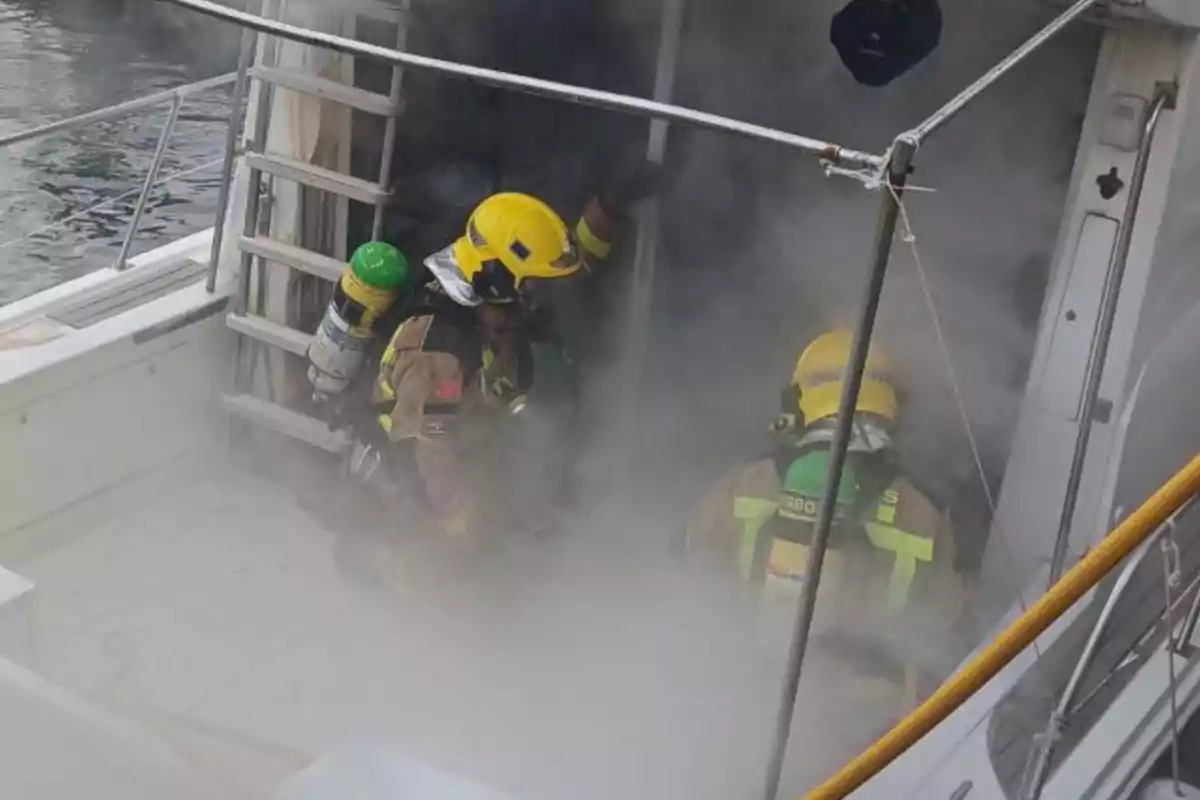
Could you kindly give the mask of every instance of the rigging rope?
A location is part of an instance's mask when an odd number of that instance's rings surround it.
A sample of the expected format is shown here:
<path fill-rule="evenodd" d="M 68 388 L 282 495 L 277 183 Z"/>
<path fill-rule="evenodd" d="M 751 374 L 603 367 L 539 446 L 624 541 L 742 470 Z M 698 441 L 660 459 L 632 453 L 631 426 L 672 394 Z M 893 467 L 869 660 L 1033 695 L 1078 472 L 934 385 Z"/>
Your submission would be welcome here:
<path fill-rule="evenodd" d="M 1023 613 L 1028 611 L 1029 605 L 1025 597 L 1026 585 L 1017 574 L 1016 563 L 1004 531 L 996 519 L 996 501 L 989 483 L 980 448 L 970 420 L 960 382 L 958 378 L 949 344 L 944 332 L 928 279 L 917 245 L 917 240 L 905 202 L 890 184 L 885 184 L 898 207 L 903 230 L 898 236 L 908 245 L 912 255 L 924 301 L 930 314 L 941 357 L 947 372 L 956 406 L 967 440 L 988 508 L 991 524 L 1003 551 L 1007 568 L 1017 589 L 1017 599 Z M 1035 638 L 1033 645 L 1035 655 L 1039 660 L 1042 654 Z"/>
<path fill-rule="evenodd" d="M 879 167 L 864 167 L 860 168 L 846 167 L 827 160 L 822 160 L 821 163 L 826 177 L 838 176 L 847 178 L 860 182 L 867 191 L 874 191 L 880 188 L 886 183 L 887 168 L 887 161 Z M 936 192 L 935 188 L 906 183 L 904 192 Z"/>

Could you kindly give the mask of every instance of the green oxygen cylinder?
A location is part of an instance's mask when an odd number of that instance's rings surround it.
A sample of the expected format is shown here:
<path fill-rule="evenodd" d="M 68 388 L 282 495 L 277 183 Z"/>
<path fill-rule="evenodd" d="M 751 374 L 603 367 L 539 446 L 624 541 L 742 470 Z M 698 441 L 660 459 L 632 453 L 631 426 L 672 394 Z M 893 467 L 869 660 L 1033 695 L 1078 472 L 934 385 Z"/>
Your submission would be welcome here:
<path fill-rule="evenodd" d="M 374 325 L 392 306 L 410 284 L 412 276 L 407 259 L 397 248 L 384 242 L 372 241 L 357 247 L 343 272 L 308 351 L 309 368 L 308 375 L 317 399 L 327 399 L 342 392 L 360 371 L 367 351 L 375 336 Z"/>

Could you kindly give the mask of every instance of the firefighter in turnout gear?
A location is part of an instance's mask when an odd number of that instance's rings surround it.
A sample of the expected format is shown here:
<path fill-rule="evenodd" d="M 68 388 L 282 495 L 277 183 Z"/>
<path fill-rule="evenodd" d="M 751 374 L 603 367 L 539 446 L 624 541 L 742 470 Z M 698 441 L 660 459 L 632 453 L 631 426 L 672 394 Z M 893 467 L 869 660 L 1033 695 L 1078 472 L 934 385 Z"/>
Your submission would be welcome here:
<path fill-rule="evenodd" d="M 500 419 L 522 413 L 533 378 L 531 342 L 539 336 L 535 311 L 524 297 L 533 282 L 563 278 L 578 272 L 583 264 L 576 239 L 560 217 L 544 203 L 528 195 L 504 192 L 485 199 L 470 216 L 463 236 L 424 262 L 431 278 L 420 307 L 400 323 L 383 354 L 371 397 L 376 421 L 390 443 L 411 442 L 418 480 L 424 499 L 446 535 L 456 541 L 477 542 L 507 522 L 502 477 L 506 470 L 495 451 L 495 435 Z"/>
<path fill-rule="evenodd" d="M 426 502 L 446 534 L 456 541 L 475 542 L 486 533 L 486 526 L 502 522 L 495 519 L 480 519 L 476 509 L 485 508 L 494 513 L 503 509 L 502 498 L 483 497 L 489 485 L 489 473 L 499 468 L 492 448 L 496 414 L 520 412 L 529 377 L 529 364 L 500 362 L 497 343 L 503 336 L 503 316 L 484 306 L 477 315 L 450 311 L 416 316 L 402 323 L 385 349 L 372 396 L 378 424 L 390 443 L 411 442 L 418 481 Z"/>
<path fill-rule="evenodd" d="M 955 569 L 955 544 L 949 518 L 898 467 L 890 441 L 899 406 L 886 358 L 872 346 L 861 387 L 846 465 L 838 488 L 836 514 L 819 586 L 806 673 L 825 671 L 844 693 L 824 684 L 809 709 L 809 723 L 824 701 L 847 703 L 838 714 L 854 714 L 866 724 L 860 739 L 843 746 L 848 750 L 864 745 L 935 689 L 965 653 L 958 636 L 964 610 L 963 584 Z M 687 525 L 688 563 L 747 586 L 763 634 L 776 649 L 786 650 L 798 606 L 810 544 L 827 479 L 829 451 L 852 340 L 850 332 L 838 330 L 817 337 L 800 355 L 784 398 L 784 410 L 774 425 L 771 452 L 728 473 L 705 497 Z M 870 706 L 858 713 L 856 702 Z M 838 751 L 832 758 L 853 756 Z"/>
<path fill-rule="evenodd" d="M 594 193 L 573 228 L 541 199 L 509 191 L 487 197 L 471 212 L 462 235 L 424 260 L 415 288 L 394 305 L 384 328 L 394 330 L 371 388 L 372 432 L 361 435 L 348 470 L 369 482 L 382 482 L 394 494 L 403 491 L 394 445 L 411 442 L 419 492 L 444 533 L 454 541 L 472 542 L 507 523 L 532 532 L 554 524 L 550 506 L 559 506 L 562 496 L 508 501 L 505 483 L 519 483 L 512 470 L 536 477 L 539 465 L 504 465 L 496 430 L 524 410 L 534 378 L 533 346 L 538 342 L 563 347 L 548 308 L 538 305 L 531 289 L 539 283 L 578 275 L 607 261 L 628 208 L 655 188 L 657 171 L 640 167 Z M 553 487 L 552 494 L 570 495 L 569 481 L 560 478 L 563 488 Z"/>

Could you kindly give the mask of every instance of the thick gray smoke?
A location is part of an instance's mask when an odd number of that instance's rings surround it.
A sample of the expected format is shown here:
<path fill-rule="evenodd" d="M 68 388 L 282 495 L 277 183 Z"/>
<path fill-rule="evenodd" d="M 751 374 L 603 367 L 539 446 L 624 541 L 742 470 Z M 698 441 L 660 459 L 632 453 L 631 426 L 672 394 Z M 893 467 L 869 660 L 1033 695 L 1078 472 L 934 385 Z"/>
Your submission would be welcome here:
<path fill-rule="evenodd" d="M 471 654 L 483 669 L 507 658 L 520 667 L 483 690 L 522 697 L 483 758 L 501 783 L 537 796 L 627 793 L 665 797 L 746 795 L 759 778 L 779 677 L 780 660 L 743 647 L 747 618 L 727 613 L 682 573 L 673 548 L 695 501 L 719 473 L 760 452 L 797 350 L 820 330 L 853 321 L 869 255 L 878 198 L 850 180 L 825 177 L 812 161 L 764 144 L 675 128 L 670 135 L 649 349 L 628 460 L 611 465 L 626 481 L 585 480 L 585 501 L 551 558 L 552 574 L 520 616 L 506 618 L 499 641 Z M 935 190 L 908 195 L 911 223 L 990 481 L 998 481 L 1030 351 L 1099 36 L 1082 27 L 1060 38 L 954 122 L 919 154 L 915 184 Z M 678 102 L 879 152 L 1038 28 L 1047 10 L 964 0 L 946 5 L 943 44 L 925 63 L 883 90 L 858 86 L 827 42 L 828 20 L 839 4 L 693 0 L 688 9 L 676 93 Z M 643 147 L 646 122 L 410 73 L 406 87 L 415 116 L 401 131 L 402 244 L 418 253 L 430 247 L 418 230 L 453 236 L 481 187 L 534 191 L 571 216 L 595 187 Z M 658 26 L 653 3 L 510 3 L 482 10 L 470 3 L 418 8 L 414 50 L 646 96 Z M 877 337 L 899 366 L 905 398 L 902 447 L 916 479 L 946 502 L 961 506 L 963 550 L 980 547 L 988 515 L 930 316 L 907 248 L 897 246 Z M 620 340 L 621 294 L 595 300 L 608 287 L 597 275 L 559 308 L 572 346 L 588 355 L 611 353 Z M 596 360 L 585 363 L 589 399 L 619 397 Z M 610 409 L 596 408 L 586 446 L 597 448 L 612 437 Z M 481 724 L 473 709 L 446 707 L 447 726 L 460 731 Z M 817 745 L 802 705 L 794 753 Z M 525 759 L 540 746 L 555 754 L 534 770 Z M 440 215 L 421 197 L 452 200 Z M 811 781 L 840 756 L 827 754 Z M 821 695 L 811 675 L 804 692 Z"/>
<path fill-rule="evenodd" d="M 274 701 L 323 748 L 351 734 L 397 735 L 411 754 L 528 797 L 727 798 L 753 796 L 765 762 L 783 655 L 755 644 L 752 614 L 685 572 L 675 547 L 691 508 L 717 475 L 760 452 L 799 347 L 823 329 L 853 320 L 870 250 L 877 197 L 845 178 L 826 178 L 811 160 L 759 143 L 676 129 L 670 135 L 651 329 L 632 445 L 618 481 L 591 480 L 561 539 L 511 567 L 520 578 L 500 598 L 446 576 L 435 599 L 400 595 L 368 607 L 339 596 L 345 608 L 313 609 L 313 619 L 328 624 L 329 640 L 312 662 L 286 665 L 297 686 L 329 689 Z M 991 480 L 998 479 L 1028 359 L 1099 35 L 1081 27 L 1068 32 L 981 100 L 918 154 L 917 190 L 907 198 L 911 222 Z M 835 2 L 690 0 L 676 96 L 683 103 L 878 152 L 1033 32 L 1049 16 L 1045 9 L 973 0 L 946 2 L 943 46 L 910 74 L 881 90 L 856 85 L 826 40 Z M 398 209 L 387 234 L 417 259 L 459 232 L 466 212 L 486 190 L 511 189 L 541 194 L 571 217 L 597 185 L 644 146 L 646 122 L 409 72 L 404 81 L 409 103 L 397 144 Z M 522 2 L 491 4 L 462 1 L 416 4 L 411 48 L 419 52 L 646 95 L 657 34 L 656 3 Z M 980 546 L 987 517 L 938 344 L 910 256 L 900 245 L 888 283 L 877 336 L 902 373 L 905 455 L 919 481 L 948 502 L 966 506 L 963 546 Z M 559 306 L 568 339 L 596 376 L 619 340 L 621 293 L 599 274 Z M 806 676 L 793 754 L 817 763 L 786 791 L 797 792 L 863 743 L 858 730 L 840 742 L 839 709 L 817 705 L 829 676 L 817 662 Z M 613 435 L 605 409 L 592 402 L 585 446 L 597 447 Z M 251 700 L 229 714 L 289 736 L 279 719 L 259 720 Z M 584 382 L 589 398 L 612 398 L 623 390 L 595 377 Z M 479 601 L 444 615 L 424 607 L 461 595 Z M 320 484 L 302 490 L 314 509 L 328 502 Z M 378 144 L 357 142 L 356 160 L 369 161 Z"/>
<path fill-rule="evenodd" d="M 636 490 L 623 496 L 622 515 L 606 514 L 612 540 L 654 559 L 682 526 L 689 508 L 715 477 L 738 461 L 759 455 L 797 350 L 828 326 L 849 324 L 857 312 L 879 199 L 849 180 L 825 177 L 811 161 L 760 144 L 674 129 L 671 134 L 651 337 L 632 460 Z M 935 190 L 908 194 L 909 218 L 992 493 L 998 485 L 1025 378 L 1099 39 L 1098 31 L 1077 27 L 1027 63 L 929 142 L 918 157 L 915 185 Z M 884 90 L 858 86 L 826 42 L 828 18 L 840 4 L 720 3 L 690 3 L 677 98 L 687 104 L 880 152 L 896 133 L 918 122 L 1047 21 L 1045 9 L 975 2 L 947 4 L 943 46 L 926 62 Z M 905 461 L 917 482 L 955 510 L 964 565 L 969 569 L 984 543 L 989 514 L 933 323 L 909 249 L 898 241 L 876 338 L 898 365 L 904 399 L 901 444 Z M 817 741 L 798 732 L 797 753 Z M 770 725 L 770 715 L 759 711 L 759 725 Z"/>
<path fill-rule="evenodd" d="M 687 446 L 706 438 L 713 453 L 752 452 L 777 407 L 778 395 L 800 346 L 823 329 L 855 320 L 872 244 L 878 197 L 845 178 L 825 178 L 811 161 L 758 144 L 672 131 L 681 176 L 668 215 L 666 264 L 660 264 L 650 385 L 663 394 L 646 405 L 668 409 L 671 431 L 687 427 Z M 1069 31 L 1018 69 L 927 143 L 916 159 L 915 185 L 933 192 L 911 191 L 905 203 L 989 479 L 998 482 L 1021 394 L 1099 39 L 1097 31 L 1082 27 Z M 691 5 L 681 101 L 878 152 L 899 132 L 917 123 L 1047 21 L 1045 9 L 962 0 L 946 4 L 943 44 L 929 59 L 885 89 L 856 85 L 826 41 L 828 20 L 839 2 L 796 5 L 753 1 L 734 10 Z M 876 338 L 901 369 L 904 450 L 929 490 L 954 503 L 964 496 L 984 523 L 986 511 L 939 345 L 908 246 L 897 240 Z M 696 473 L 715 470 L 720 459 L 692 459 Z M 675 443 L 655 440 L 659 451 L 672 452 Z M 985 525 L 967 533 L 977 546 Z"/>
<path fill-rule="evenodd" d="M 763 760 L 781 664 L 740 650 L 735 657 L 700 658 L 675 637 L 693 628 L 719 654 L 731 620 L 691 597 L 697 587 L 684 585 L 672 549 L 692 505 L 715 477 L 739 461 L 759 455 L 797 350 L 821 329 L 853 321 L 869 254 L 878 198 L 847 179 L 825 177 L 813 162 L 767 145 L 675 128 L 671 131 L 650 339 L 629 459 L 614 467 L 625 479 L 616 503 L 602 503 L 613 482 L 590 481 L 585 513 L 572 519 L 557 581 L 544 599 L 587 630 L 572 645 L 534 625 L 537 646 L 571 648 L 568 671 L 599 658 L 608 668 L 582 671 L 574 688 L 592 700 L 571 711 L 570 735 L 580 737 L 566 780 L 611 789 L 639 786 L 654 796 L 686 796 L 731 780 L 736 795 L 753 791 Z M 910 221 L 992 488 L 999 479 L 1028 361 L 1099 37 L 1093 29 L 1071 31 L 1021 68 L 929 143 L 919 155 L 915 184 L 936 190 L 909 194 Z M 679 102 L 879 152 L 1038 28 L 1048 17 L 1047 10 L 964 0 L 947 5 L 943 45 L 929 60 L 884 90 L 858 86 L 827 43 L 828 19 L 840 4 L 694 2 L 689 5 L 676 97 Z M 935 332 L 907 247 L 897 246 L 878 330 L 879 341 L 899 365 L 904 396 L 902 447 L 916 479 L 956 510 L 967 563 L 982 545 L 989 515 Z M 569 215 L 590 189 L 588 159 L 638 151 L 646 124 L 516 96 L 481 104 L 477 96 L 471 109 L 492 108 L 485 128 L 499 145 L 499 186 L 543 193 Z M 559 50 L 508 49 L 502 37 L 471 53 L 462 35 L 436 53 L 645 95 L 656 20 L 643 4 L 612 19 L 581 2 L 561 29 L 548 15 L 522 15 L 545 41 L 569 41 L 589 31 L 578 58 L 562 63 Z M 577 347 L 606 350 L 619 332 L 592 317 L 569 316 L 564 322 Z M 431 79 L 430 86 L 451 106 L 478 91 Z M 588 445 L 606 445 L 613 432 L 601 407 Z M 803 702 L 794 753 L 823 741 L 808 733 Z M 590 372 L 589 398 L 618 396 L 624 387 L 610 387 Z M 615 744 L 626 737 L 647 740 L 644 763 Z M 706 717 L 715 693 L 731 704 L 718 721 Z M 605 24 L 579 26 L 584 5 Z M 462 155 L 442 149 L 446 162 L 461 163 Z M 668 646 L 639 648 L 643 636 Z M 495 149 L 476 156 L 495 165 Z M 479 123 L 456 117 L 477 134 Z M 620 298 L 606 311 L 619 317 Z"/>

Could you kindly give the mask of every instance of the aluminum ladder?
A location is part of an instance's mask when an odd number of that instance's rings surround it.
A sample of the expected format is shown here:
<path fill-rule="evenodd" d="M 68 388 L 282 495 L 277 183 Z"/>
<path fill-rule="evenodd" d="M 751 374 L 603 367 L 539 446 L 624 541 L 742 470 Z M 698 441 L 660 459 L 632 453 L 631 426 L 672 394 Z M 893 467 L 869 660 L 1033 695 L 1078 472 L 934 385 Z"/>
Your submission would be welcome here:
<path fill-rule="evenodd" d="M 289 181 L 374 207 L 372 238 L 381 236 L 384 209 L 390 200 L 389 190 L 397 121 L 403 110 L 402 91 L 403 69 L 394 67 L 388 96 L 333 80 L 277 67 L 279 38 L 269 37 L 262 47 L 260 62 L 248 68 L 248 76 L 257 81 L 257 113 L 244 155 L 248 184 L 243 231 L 237 242 L 240 253 L 239 287 L 226 321 L 229 328 L 252 340 L 255 347 L 264 345 L 305 358 L 314 334 L 274 322 L 250 310 L 252 274 L 257 267 L 261 279 L 265 261 L 277 264 L 333 282 L 338 281 L 346 264 L 334 258 L 270 238 L 270 207 L 264 208 L 263 177 L 272 183 L 276 180 Z M 291 158 L 265 152 L 275 87 L 281 87 L 387 118 L 377 184 Z M 346 433 L 331 430 L 325 422 L 254 395 L 250 389 L 256 358 L 252 352 L 249 376 L 242 368 L 244 338 L 238 342 L 233 393 L 222 395 L 221 405 L 235 417 L 333 453 L 343 452 L 349 443 Z M 408 2 L 398 5 L 398 49 L 406 47 Z"/>

